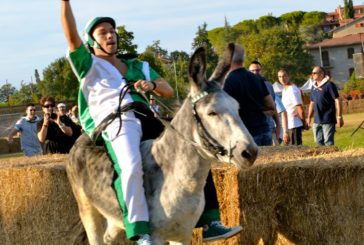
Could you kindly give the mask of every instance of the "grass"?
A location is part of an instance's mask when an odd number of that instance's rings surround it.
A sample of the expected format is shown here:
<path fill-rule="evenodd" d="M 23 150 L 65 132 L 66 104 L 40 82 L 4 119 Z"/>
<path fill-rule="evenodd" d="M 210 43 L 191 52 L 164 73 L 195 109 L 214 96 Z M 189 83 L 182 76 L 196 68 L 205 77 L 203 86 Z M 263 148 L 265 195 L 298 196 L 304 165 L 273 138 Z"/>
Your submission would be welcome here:
<path fill-rule="evenodd" d="M 336 128 L 335 139 L 335 145 L 341 149 L 364 148 L 364 129 L 359 129 L 352 137 L 351 135 L 354 131 L 364 119 L 364 113 L 357 113 L 355 114 L 349 114 L 343 115 L 344 121 L 344 126 L 341 128 Z M 309 146 L 315 146 L 313 135 L 312 128 L 310 130 L 304 131 L 302 136 L 303 144 Z M 364 128 L 364 125 L 361 126 Z"/>
<path fill-rule="evenodd" d="M 11 158 L 23 156 L 25 155 L 21 152 L 16 152 L 18 153 L 1 154 L 0 155 L 0 160 L 5 160 Z"/>

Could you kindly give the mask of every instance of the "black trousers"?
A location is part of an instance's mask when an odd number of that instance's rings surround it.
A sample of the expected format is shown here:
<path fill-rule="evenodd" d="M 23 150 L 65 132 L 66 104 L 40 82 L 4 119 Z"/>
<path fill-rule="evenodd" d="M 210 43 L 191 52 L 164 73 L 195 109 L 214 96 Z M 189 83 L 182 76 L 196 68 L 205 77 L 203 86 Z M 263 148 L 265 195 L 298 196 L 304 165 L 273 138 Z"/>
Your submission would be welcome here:
<path fill-rule="evenodd" d="M 135 113 L 135 116 L 141 121 L 143 134 L 142 141 L 150 139 L 154 139 L 158 137 L 164 131 L 164 126 L 160 120 L 154 117 L 154 113 L 144 104 L 138 104 L 137 111 L 138 111 L 145 115 L 138 114 L 140 113 Z M 210 169 L 208 176 L 206 180 L 206 184 L 204 188 L 205 200 L 205 206 L 204 211 L 214 209 L 218 209 L 219 207 L 216 190 L 211 171 Z"/>

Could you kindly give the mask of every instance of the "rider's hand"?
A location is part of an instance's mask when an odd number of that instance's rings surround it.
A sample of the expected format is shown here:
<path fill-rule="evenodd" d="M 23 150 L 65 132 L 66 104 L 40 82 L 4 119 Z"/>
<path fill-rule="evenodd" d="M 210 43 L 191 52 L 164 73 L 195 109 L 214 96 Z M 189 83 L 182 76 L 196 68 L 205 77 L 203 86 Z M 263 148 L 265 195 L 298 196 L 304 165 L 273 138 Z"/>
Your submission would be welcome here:
<path fill-rule="evenodd" d="M 138 80 L 138 81 L 134 83 L 134 88 L 139 92 L 143 92 L 152 91 L 155 87 L 153 83 L 149 81 L 145 80 Z"/>

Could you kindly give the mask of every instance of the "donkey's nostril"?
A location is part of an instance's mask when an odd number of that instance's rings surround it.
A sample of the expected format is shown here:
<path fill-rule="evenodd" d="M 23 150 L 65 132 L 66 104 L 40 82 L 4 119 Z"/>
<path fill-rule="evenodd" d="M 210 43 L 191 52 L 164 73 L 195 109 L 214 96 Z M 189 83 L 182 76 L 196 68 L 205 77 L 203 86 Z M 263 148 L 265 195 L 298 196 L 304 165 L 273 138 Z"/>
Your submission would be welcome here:
<path fill-rule="evenodd" d="M 258 153 L 257 149 L 253 148 L 245 150 L 244 150 L 241 154 L 243 158 L 247 159 L 250 163 L 254 163 L 254 160 L 255 162 L 257 155 L 257 151 Z"/>

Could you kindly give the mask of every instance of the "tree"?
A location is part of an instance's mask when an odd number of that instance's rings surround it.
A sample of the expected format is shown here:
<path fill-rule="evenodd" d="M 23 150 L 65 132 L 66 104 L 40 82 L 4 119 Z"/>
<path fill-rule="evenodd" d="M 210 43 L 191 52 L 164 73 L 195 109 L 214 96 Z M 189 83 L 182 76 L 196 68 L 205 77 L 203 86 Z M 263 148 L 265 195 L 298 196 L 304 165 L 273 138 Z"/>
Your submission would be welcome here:
<path fill-rule="evenodd" d="M 246 55 L 245 64 L 249 65 L 251 61 L 258 60 L 264 66 L 264 77 L 269 81 L 277 81 L 277 71 L 283 67 L 289 71 L 295 83 L 299 85 L 307 81 L 307 73 L 308 75 L 313 64 L 313 59 L 304 49 L 304 43 L 298 33 L 294 31 L 288 31 L 284 28 L 279 26 L 272 28 L 263 30 L 259 33 L 249 35 L 241 36 L 238 42 L 244 44 Z"/>
<path fill-rule="evenodd" d="M 305 12 L 301 11 L 295 11 L 291 12 L 283 14 L 279 17 L 281 21 L 288 29 L 289 30 L 298 30 L 300 26 L 304 16 Z"/>
<path fill-rule="evenodd" d="M 156 71 L 163 77 L 164 77 L 165 71 L 162 61 L 156 57 L 155 53 L 154 53 L 149 49 L 142 53 L 138 56 L 138 59 L 149 62 L 150 67 L 151 67 Z"/>
<path fill-rule="evenodd" d="M 35 77 L 35 81 L 37 85 L 40 81 L 41 81 L 39 73 L 37 69 L 35 69 L 34 75 Z"/>
<path fill-rule="evenodd" d="M 280 19 L 275 17 L 271 15 L 261 16 L 257 21 L 256 19 L 256 25 L 259 30 L 263 30 L 266 29 L 271 28 L 280 24 Z"/>
<path fill-rule="evenodd" d="M 248 34 L 253 33 L 257 33 L 258 31 L 258 29 L 254 20 L 245 20 L 241 22 L 240 22 L 233 26 L 233 27 L 239 34 L 240 35 Z"/>
<path fill-rule="evenodd" d="M 2 86 L 0 88 L 0 102 L 7 102 L 10 107 L 10 97 L 16 93 L 16 88 L 9 83 L 7 82 Z"/>
<path fill-rule="evenodd" d="M 354 18 L 355 16 L 355 12 L 353 4 L 353 1 L 352 0 L 348 0 L 348 7 L 349 5 L 348 13 L 348 17 L 350 18 Z"/>
<path fill-rule="evenodd" d="M 36 84 L 32 83 L 27 84 L 22 82 L 21 85 L 20 89 L 17 91 L 11 96 L 12 104 L 16 104 L 23 105 L 32 102 L 37 102 L 39 101 L 40 93 L 38 88 Z"/>
<path fill-rule="evenodd" d="M 352 0 L 344 0 L 344 15 L 345 19 L 350 19 L 354 18 L 354 15 L 355 13 Z"/>
<path fill-rule="evenodd" d="M 42 96 L 51 96 L 58 100 L 76 100 L 77 98 L 79 84 L 78 80 L 73 73 L 71 68 L 65 57 L 57 59 L 52 63 L 43 71 L 43 75 L 44 79 L 38 84 L 39 89 Z"/>
<path fill-rule="evenodd" d="M 310 12 L 308 12 L 304 14 L 299 31 L 302 39 L 307 43 L 313 43 L 321 41 L 326 38 L 327 38 L 327 33 L 324 32 L 321 26 L 325 20 L 326 13 L 322 12 L 314 11 Z"/>
<path fill-rule="evenodd" d="M 120 55 L 127 54 L 137 56 L 137 45 L 135 44 L 133 44 L 134 36 L 133 32 L 128 32 L 125 27 L 126 26 L 119 26 L 118 28 L 117 26 L 118 40 L 118 55 Z"/>
<path fill-rule="evenodd" d="M 178 50 L 174 51 L 170 53 L 170 57 L 172 61 L 177 61 L 179 59 L 183 59 L 181 60 L 188 61 L 189 59 L 189 55 L 184 51 L 176 51 Z"/>
<path fill-rule="evenodd" d="M 207 71 L 207 76 L 211 75 L 215 66 L 216 66 L 218 60 L 218 56 L 217 56 L 213 47 L 208 37 L 207 25 L 205 22 L 200 26 L 198 26 L 198 30 L 197 30 L 195 38 L 194 38 L 191 46 L 193 51 L 199 47 L 204 47 L 206 51 Z"/>
<path fill-rule="evenodd" d="M 145 53 L 149 53 L 154 55 L 157 58 L 163 58 L 168 56 L 168 51 L 164 49 L 160 46 L 160 40 L 155 40 L 157 41 L 153 41 L 152 45 L 148 45 L 145 50 Z"/>

